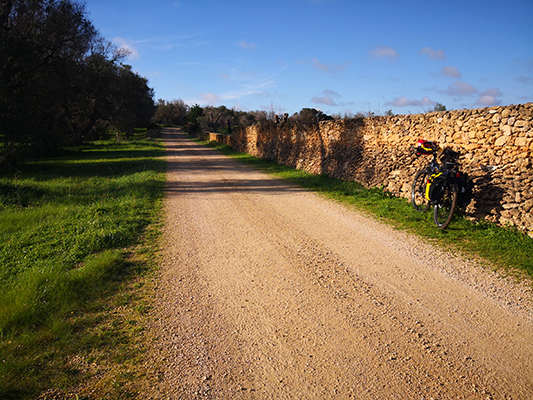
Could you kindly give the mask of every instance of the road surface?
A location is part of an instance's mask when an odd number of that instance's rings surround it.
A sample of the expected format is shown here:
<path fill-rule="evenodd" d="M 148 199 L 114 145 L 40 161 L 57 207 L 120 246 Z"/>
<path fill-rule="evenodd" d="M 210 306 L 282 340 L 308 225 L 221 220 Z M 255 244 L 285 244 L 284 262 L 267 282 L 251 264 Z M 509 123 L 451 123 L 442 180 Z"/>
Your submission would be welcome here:
<path fill-rule="evenodd" d="M 158 383 L 146 391 L 148 397 L 170 399 L 482 399 L 533 399 L 533 322 L 531 286 L 527 283 L 518 284 L 499 277 L 488 268 L 444 252 L 408 234 L 397 231 L 355 211 L 297 187 L 247 168 L 213 150 L 194 143 L 177 129 L 164 130 L 169 163 L 162 265 L 158 281 L 154 322 L 149 329 L 154 336 L 153 363 Z"/>

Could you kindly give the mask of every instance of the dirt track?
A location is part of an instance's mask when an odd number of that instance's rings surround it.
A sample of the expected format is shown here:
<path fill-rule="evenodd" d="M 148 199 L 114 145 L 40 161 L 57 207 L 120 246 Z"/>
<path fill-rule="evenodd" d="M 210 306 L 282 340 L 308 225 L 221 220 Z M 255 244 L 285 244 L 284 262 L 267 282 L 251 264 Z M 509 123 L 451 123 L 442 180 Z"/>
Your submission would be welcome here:
<path fill-rule="evenodd" d="M 170 160 L 163 264 L 158 285 L 156 320 L 150 329 L 156 337 L 153 363 L 161 362 L 158 386 L 150 389 L 149 397 L 171 399 L 211 398 L 216 399 L 332 399 L 533 399 L 533 297 L 528 286 L 511 284 L 486 269 L 434 249 L 427 244 L 316 195 L 248 169 L 210 149 L 203 148 L 175 130 L 167 128 L 165 135 Z"/>

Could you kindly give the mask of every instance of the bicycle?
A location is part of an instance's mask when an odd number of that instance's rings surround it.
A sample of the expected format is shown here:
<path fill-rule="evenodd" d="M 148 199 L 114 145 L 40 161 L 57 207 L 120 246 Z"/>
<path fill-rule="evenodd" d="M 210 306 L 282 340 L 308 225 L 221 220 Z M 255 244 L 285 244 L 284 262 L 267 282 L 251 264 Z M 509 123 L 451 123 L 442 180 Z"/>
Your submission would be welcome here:
<path fill-rule="evenodd" d="M 419 140 L 418 146 L 415 150 L 417 156 L 424 155 L 432 155 L 432 159 L 427 166 L 416 174 L 412 185 L 411 198 L 411 202 L 414 208 L 420 212 L 426 212 L 433 204 L 434 210 L 433 209 L 434 222 L 439 229 L 445 229 L 450 223 L 457 207 L 466 207 L 471 200 L 473 184 L 466 174 L 462 173 L 457 170 L 455 161 L 459 154 L 450 149 L 441 149 L 435 142 Z M 441 160 L 440 165 L 437 159 L 437 154 L 442 150 Z"/>
<path fill-rule="evenodd" d="M 412 185 L 411 198 L 411 202 L 416 211 L 425 212 L 429 209 L 430 205 L 429 201 L 426 197 L 426 189 L 428 178 L 439 171 L 440 167 L 437 161 L 436 155 L 440 148 L 435 142 L 432 142 L 423 140 L 419 140 L 417 148 L 413 148 L 413 150 L 417 156 L 426 155 L 432 155 L 432 158 L 428 165 L 423 169 L 417 172 Z"/>

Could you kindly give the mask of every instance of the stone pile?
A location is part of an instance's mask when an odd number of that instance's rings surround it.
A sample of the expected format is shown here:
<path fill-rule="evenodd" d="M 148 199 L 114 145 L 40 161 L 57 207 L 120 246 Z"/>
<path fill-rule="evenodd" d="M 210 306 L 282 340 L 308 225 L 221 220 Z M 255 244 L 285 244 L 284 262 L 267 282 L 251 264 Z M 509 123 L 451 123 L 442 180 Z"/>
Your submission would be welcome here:
<path fill-rule="evenodd" d="M 419 139 L 432 140 L 461 154 L 459 161 L 462 170 L 471 176 L 475 183 L 474 197 L 466 212 L 473 218 L 484 219 L 503 225 L 511 224 L 533 235 L 533 103 L 469 110 L 458 110 L 423 114 L 365 118 L 321 122 L 306 126 L 288 122 L 260 125 L 238 129 L 232 135 L 231 144 L 235 149 L 262 158 L 268 159 L 316 174 L 325 174 L 346 180 L 354 180 L 368 187 L 381 187 L 397 196 L 409 198 L 413 178 L 416 172 L 429 161 L 428 156 L 417 157 L 412 150 Z"/>

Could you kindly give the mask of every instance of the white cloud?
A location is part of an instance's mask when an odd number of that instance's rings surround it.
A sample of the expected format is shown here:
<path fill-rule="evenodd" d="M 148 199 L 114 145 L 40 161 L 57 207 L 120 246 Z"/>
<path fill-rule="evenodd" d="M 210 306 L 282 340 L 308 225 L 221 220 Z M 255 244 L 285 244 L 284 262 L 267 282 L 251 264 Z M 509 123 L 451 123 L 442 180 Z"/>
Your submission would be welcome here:
<path fill-rule="evenodd" d="M 501 96 L 502 94 L 498 88 L 491 88 L 486 90 L 482 93 L 480 94 L 484 95 L 488 95 L 498 97 L 496 96 Z"/>
<path fill-rule="evenodd" d="M 331 106 L 338 106 L 338 105 L 333 98 L 338 98 L 342 96 L 336 92 L 332 90 L 325 90 L 322 92 L 323 96 L 319 97 L 320 96 L 316 96 L 311 99 L 312 102 L 316 104 L 323 104 Z"/>
<path fill-rule="evenodd" d="M 318 97 L 316 97 L 316 96 L 312 98 L 311 101 L 316 104 L 323 104 L 331 106 L 337 106 L 337 105 L 333 99 L 333 98 L 328 96 Z"/>
<path fill-rule="evenodd" d="M 392 48 L 385 46 L 379 46 L 369 52 L 369 56 L 372 58 L 383 58 L 394 59 L 398 58 L 399 55 L 397 51 Z"/>
<path fill-rule="evenodd" d="M 426 96 L 424 97 L 420 100 L 410 100 L 405 97 L 406 96 L 402 96 L 398 98 L 391 102 L 387 102 L 386 105 L 389 105 L 397 107 L 418 106 L 432 106 L 436 104 L 437 103 L 432 100 Z"/>
<path fill-rule="evenodd" d="M 458 80 L 451 84 L 446 91 L 447 94 L 453 96 L 460 96 L 476 94 L 479 91 L 471 85 L 465 82 L 461 81 Z"/>
<path fill-rule="evenodd" d="M 305 61 L 301 61 L 297 60 L 296 62 L 300 64 L 309 64 L 313 66 L 315 68 L 321 71 L 328 73 L 335 74 L 333 73 L 343 72 L 350 63 L 346 61 L 343 65 L 333 64 L 326 64 L 321 62 L 317 59 L 316 58 L 312 58 L 312 59 Z"/>
<path fill-rule="evenodd" d="M 515 79 L 515 80 L 523 84 L 529 84 L 533 83 L 533 78 L 524 76 L 520 76 L 516 78 Z"/>
<path fill-rule="evenodd" d="M 331 68 L 328 65 L 321 63 L 318 59 L 314 58 L 311 61 L 311 63 L 315 68 L 325 72 L 329 72 L 327 71 Z"/>
<path fill-rule="evenodd" d="M 115 37 L 110 41 L 120 49 L 125 49 L 129 54 L 129 58 L 137 60 L 141 58 L 140 54 L 131 41 L 127 39 L 120 37 Z"/>
<path fill-rule="evenodd" d="M 238 41 L 237 44 L 240 47 L 247 50 L 255 50 L 257 47 L 258 46 L 254 43 L 250 43 L 243 40 L 242 41 Z"/>
<path fill-rule="evenodd" d="M 341 97 L 341 95 L 336 92 L 332 90 L 324 90 L 323 93 L 324 94 L 328 96 L 335 97 Z"/>
<path fill-rule="evenodd" d="M 425 47 L 420 50 L 419 54 L 424 55 L 428 55 L 431 59 L 440 60 L 445 60 L 446 56 L 443 50 L 442 49 L 437 51 L 432 49 L 429 47 Z"/>
<path fill-rule="evenodd" d="M 212 105 L 219 104 L 229 100 L 237 100 L 250 95 L 268 96 L 269 94 L 268 89 L 275 87 L 276 85 L 274 79 L 268 79 L 253 85 L 244 85 L 239 89 L 226 92 L 222 94 L 218 94 L 213 92 L 201 93 L 198 95 L 198 99 L 188 100 L 189 105 L 195 103 Z"/>
<path fill-rule="evenodd" d="M 486 106 L 492 106 L 499 105 L 500 101 L 495 98 L 501 96 L 502 94 L 499 89 L 495 88 L 490 88 L 481 93 L 481 95 L 476 102 L 476 104 Z"/>
<path fill-rule="evenodd" d="M 222 100 L 233 100 L 242 98 L 246 96 L 263 94 L 267 93 L 266 90 L 259 90 L 262 88 L 260 87 L 255 88 L 249 87 L 243 89 L 227 92 L 219 97 Z"/>
<path fill-rule="evenodd" d="M 451 77 L 456 79 L 461 78 L 462 74 L 461 73 L 456 67 L 452 66 L 445 66 L 445 67 L 441 69 L 441 73 L 445 76 Z"/>
<path fill-rule="evenodd" d="M 175 62 L 174 65 L 184 67 L 189 67 L 193 66 L 202 67 L 208 67 L 209 65 L 209 64 L 197 62 Z"/>
<path fill-rule="evenodd" d="M 207 104 L 212 105 L 218 103 L 221 99 L 222 101 L 222 97 L 214 93 L 210 92 L 211 93 L 201 93 L 199 96 L 202 102 Z"/>
<path fill-rule="evenodd" d="M 501 103 L 495 97 L 487 95 L 482 95 L 476 102 L 476 104 L 486 106 L 493 106 L 498 105 Z"/>
<path fill-rule="evenodd" d="M 192 33 L 188 33 L 183 35 L 171 35 L 158 37 L 148 38 L 142 40 L 138 40 L 133 42 L 138 45 L 142 45 L 160 51 L 168 51 L 172 49 L 178 47 L 191 47 L 204 46 L 209 44 L 209 42 L 204 40 L 198 39 L 201 34 Z M 132 42 L 129 43 L 131 46 Z"/>
<path fill-rule="evenodd" d="M 221 73 L 219 76 L 222 80 L 232 82 L 247 82 L 252 81 L 257 79 L 258 75 L 258 71 L 242 72 L 237 69 L 239 68 L 230 68 L 230 71 L 227 73 Z"/>

